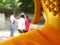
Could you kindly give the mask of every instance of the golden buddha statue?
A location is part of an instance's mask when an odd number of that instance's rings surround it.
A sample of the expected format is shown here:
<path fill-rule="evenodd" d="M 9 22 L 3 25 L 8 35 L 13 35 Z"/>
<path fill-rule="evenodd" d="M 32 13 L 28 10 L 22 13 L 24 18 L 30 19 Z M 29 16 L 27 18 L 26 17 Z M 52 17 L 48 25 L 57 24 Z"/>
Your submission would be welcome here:
<path fill-rule="evenodd" d="M 42 12 L 45 13 L 46 21 L 42 29 L 40 30 L 33 30 L 24 34 L 22 34 L 16 37 L 14 37 L 5 41 L 1 43 L 0 44 L 1 45 L 60 45 L 60 8 L 59 3 L 60 5 L 60 0 L 34 0 L 35 8 L 34 18 L 32 22 L 32 23 L 36 23 L 35 24 L 39 21 L 40 16 L 40 12 L 44 11 Z"/>

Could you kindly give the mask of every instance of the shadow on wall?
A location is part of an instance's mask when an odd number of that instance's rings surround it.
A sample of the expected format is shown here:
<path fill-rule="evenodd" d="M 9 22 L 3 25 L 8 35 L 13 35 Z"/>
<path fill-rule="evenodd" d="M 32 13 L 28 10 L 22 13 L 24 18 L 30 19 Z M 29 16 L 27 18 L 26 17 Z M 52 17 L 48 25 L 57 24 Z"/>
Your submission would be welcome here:
<path fill-rule="evenodd" d="M 38 24 L 43 25 L 45 22 L 45 20 L 43 16 L 42 15 Z"/>

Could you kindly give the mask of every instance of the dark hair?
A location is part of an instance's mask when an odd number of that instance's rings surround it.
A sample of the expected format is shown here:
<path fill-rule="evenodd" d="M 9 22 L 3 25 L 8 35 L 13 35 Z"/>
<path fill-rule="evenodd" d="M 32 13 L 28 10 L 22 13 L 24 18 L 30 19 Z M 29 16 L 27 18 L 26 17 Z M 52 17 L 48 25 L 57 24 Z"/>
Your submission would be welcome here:
<path fill-rule="evenodd" d="M 31 22 L 29 17 L 27 16 L 26 16 L 29 21 L 30 22 Z"/>
<path fill-rule="evenodd" d="M 12 11 L 11 14 L 12 14 L 16 13 Z"/>
<path fill-rule="evenodd" d="M 24 15 L 21 15 L 22 18 L 25 18 Z"/>
<path fill-rule="evenodd" d="M 28 15 L 27 17 L 26 15 L 27 19 L 29 19 Z"/>

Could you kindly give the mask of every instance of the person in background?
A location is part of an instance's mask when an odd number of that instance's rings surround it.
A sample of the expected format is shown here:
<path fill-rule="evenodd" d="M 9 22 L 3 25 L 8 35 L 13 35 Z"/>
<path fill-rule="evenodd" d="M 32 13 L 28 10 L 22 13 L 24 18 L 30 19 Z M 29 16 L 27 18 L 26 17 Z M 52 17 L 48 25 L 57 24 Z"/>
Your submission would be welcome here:
<path fill-rule="evenodd" d="M 25 28 L 24 32 L 28 32 L 30 28 L 30 20 L 27 15 L 26 17 L 25 15 Z"/>
<path fill-rule="evenodd" d="M 15 16 L 15 12 L 12 12 L 10 18 L 10 22 L 11 26 L 10 24 L 11 28 L 10 32 L 11 30 L 11 32 L 10 36 L 14 36 L 15 28 L 15 23 L 16 21 Z"/>
<path fill-rule="evenodd" d="M 18 29 L 19 33 L 24 33 L 23 29 L 24 31 L 25 29 L 25 20 L 24 13 L 21 13 L 21 15 L 19 19 L 18 21 L 17 19 L 18 25 Z"/>

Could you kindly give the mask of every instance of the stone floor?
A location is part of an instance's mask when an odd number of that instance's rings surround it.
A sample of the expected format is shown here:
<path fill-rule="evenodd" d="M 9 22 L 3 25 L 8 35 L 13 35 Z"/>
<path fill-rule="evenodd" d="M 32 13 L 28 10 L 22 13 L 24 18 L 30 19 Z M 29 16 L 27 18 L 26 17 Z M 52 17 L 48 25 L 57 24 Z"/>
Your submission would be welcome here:
<path fill-rule="evenodd" d="M 10 38 L 10 30 L 0 30 L 0 42 L 4 41 Z M 44 25 L 37 25 L 31 24 L 30 30 L 35 29 L 42 29 L 40 28 Z M 20 34 L 21 33 L 18 33 L 17 29 L 14 34 L 14 36 L 16 36 Z"/>
<path fill-rule="evenodd" d="M 0 30 L 0 42 L 1 42 L 9 38 L 10 38 L 10 30 Z M 15 36 L 19 35 L 18 31 L 15 31 L 14 36 Z"/>

